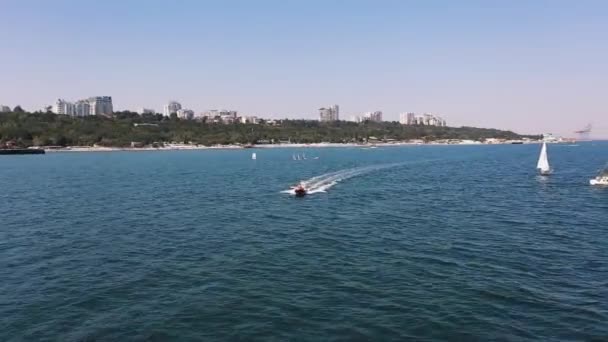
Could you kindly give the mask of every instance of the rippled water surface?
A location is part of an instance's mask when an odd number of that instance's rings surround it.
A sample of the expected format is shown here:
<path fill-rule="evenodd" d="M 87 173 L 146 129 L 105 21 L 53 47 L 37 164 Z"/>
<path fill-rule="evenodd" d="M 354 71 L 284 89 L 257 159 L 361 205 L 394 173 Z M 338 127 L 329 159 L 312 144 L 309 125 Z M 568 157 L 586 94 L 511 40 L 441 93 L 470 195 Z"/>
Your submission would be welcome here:
<path fill-rule="evenodd" d="M 107 341 L 144 340 L 394 340 L 461 341 L 608 340 L 608 188 L 592 188 L 587 182 L 608 159 L 608 143 L 593 142 L 577 146 L 549 145 L 549 156 L 556 173 L 546 180 L 535 175 L 538 145 L 472 146 L 421 146 L 368 149 L 350 148 L 256 150 L 258 159 L 250 160 L 251 150 L 99 153 L 55 153 L 42 156 L 0 156 L 0 340 Z M 301 199 L 284 192 L 300 180 L 315 182 L 318 192 Z M 293 161 L 292 153 L 306 153 L 308 160 Z"/>

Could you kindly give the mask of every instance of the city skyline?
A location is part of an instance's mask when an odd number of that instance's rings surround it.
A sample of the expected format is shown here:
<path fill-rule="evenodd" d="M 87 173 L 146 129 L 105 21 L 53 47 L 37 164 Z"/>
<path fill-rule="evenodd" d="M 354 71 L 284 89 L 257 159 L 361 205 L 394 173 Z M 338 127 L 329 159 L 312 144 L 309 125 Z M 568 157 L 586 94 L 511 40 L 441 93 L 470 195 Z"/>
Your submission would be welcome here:
<path fill-rule="evenodd" d="M 608 137 L 608 125 L 601 120 L 606 116 L 605 85 L 608 69 L 603 61 L 608 57 L 608 49 L 601 43 L 608 24 L 603 20 L 608 4 L 600 1 L 586 1 L 576 4 L 564 1 L 489 3 L 470 1 L 455 3 L 444 1 L 429 2 L 371 1 L 290 3 L 279 1 L 217 3 L 193 1 L 174 3 L 163 1 L 121 3 L 115 0 L 102 3 L 63 2 L 9 1 L 0 4 L 5 19 L 0 24 L 0 40 L 8 53 L 1 56 L 0 71 L 6 81 L 0 87 L 0 104 L 13 106 L 20 105 L 29 110 L 38 110 L 60 98 L 79 99 L 95 94 L 113 95 L 115 110 L 138 110 L 143 107 L 160 111 L 171 98 L 198 112 L 213 108 L 233 108 L 241 113 L 277 119 L 286 118 L 318 119 L 320 105 L 340 103 L 341 120 L 370 111 L 382 111 L 384 120 L 397 122 L 402 111 L 440 113 L 454 126 L 494 127 L 524 133 L 554 132 L 565 137 L 593 122 L 593 137 Z M 72 19 L 81 13 L 88 13 L 86 25 L 75 25 Z M 31 25 L 20 25 L 18 18 L 31 18 Z M 180 25 L 159 25 L 171 21 Z"/>

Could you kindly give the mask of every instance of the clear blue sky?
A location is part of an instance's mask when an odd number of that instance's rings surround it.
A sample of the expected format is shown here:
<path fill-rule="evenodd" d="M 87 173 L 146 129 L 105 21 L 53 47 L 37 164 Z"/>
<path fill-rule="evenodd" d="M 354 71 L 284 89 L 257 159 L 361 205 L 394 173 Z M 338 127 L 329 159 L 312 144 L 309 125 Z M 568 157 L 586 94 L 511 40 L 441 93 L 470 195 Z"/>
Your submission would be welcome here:
<path fill-rule="evenodd" d="M 513 0 L 457 1 L 258 0 L 254 1 L 154 0 L 1 0 L 0 5 L 0 103 L 36 110 L 58 98 L 73 100 L 94 95 L 112 95 L 117 109 L 160 108 L 172 98 L 197 111 L 215 108 L 229 108 L 244 113 L 269 117 L 316 118 L 318 107 L 338 103 L 343 119 L 367 110 L 383 110 L 386 119 L 397 120 L 399 112 L 433 112 L 444 116 L 450 124 L 512 129 L 519 132 L 552 132 L 569 135 L 574 130 L 593 121 L 597 134 L 608 137 L 608 1 Z"/>

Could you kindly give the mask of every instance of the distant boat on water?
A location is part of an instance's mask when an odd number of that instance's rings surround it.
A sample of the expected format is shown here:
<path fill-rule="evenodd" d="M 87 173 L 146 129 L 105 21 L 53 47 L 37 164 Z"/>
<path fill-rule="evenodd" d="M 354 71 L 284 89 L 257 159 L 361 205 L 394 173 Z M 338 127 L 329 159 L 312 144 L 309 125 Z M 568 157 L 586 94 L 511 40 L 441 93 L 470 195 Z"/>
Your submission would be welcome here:
<path fill-rule="evenodd" d="M 257 158 L 257 154 L 256 153 L 252 153 L 251 158 L 252 160 L 256 160 Z"/>
<path fill-rule="evenodd" d="M 593 179 L 589 180 L 590 185 L 604 185 L 608 186 L 608 165 L 606 165 L 602 171 Z"/>
<path fill-rule="evenodd" d="M 547 146 L 546 142 L 543 142 L 541 149 L 541 150 L 537 164 L 537 168 L 539 171 L 541 175 L 545 176 L 550 175 L 552 171 L 549 164 L 547 152 Z"/>
<path fill-rule="evenodd" d="M 43 149 L 34 149 L 14 148 L 7 148 L 9 149 L 0 148 L 0 155 L 8 155 L 29 154 L 45 154 L 45 150 Z"/>

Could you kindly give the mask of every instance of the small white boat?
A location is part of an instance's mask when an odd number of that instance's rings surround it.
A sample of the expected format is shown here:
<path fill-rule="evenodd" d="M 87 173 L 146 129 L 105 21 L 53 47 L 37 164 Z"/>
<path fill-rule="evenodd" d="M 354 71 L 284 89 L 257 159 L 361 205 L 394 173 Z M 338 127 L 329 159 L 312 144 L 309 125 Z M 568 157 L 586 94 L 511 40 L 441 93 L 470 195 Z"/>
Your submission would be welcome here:
<path fill-rule="evenodd" d="M 252 153 L 251 158 L 252 160 L 256 160 L 257 158 L 257 154 L 256 153 Z"/>
<path fill-rule="evenodd" d="M 590 185 L 604 185 L 608 186 L 608 165 L 594 178 L 589 181 Z"/>
<path fill-rule="evenodd" d="M 293 153 L 292 158 L 294 161 L 297 160 L 295 154 L 294 155 Z"/>
<path fill-rule="evenodd" d="M 543 142 L 539 158 L 537 164 L 537 169 L 539 170 L 540 174 L 541 175 L 545 176 L 549 175 L 553 172 L 552 171 L 549 164 L 547 153 L 547 146 L 546 142 Z"/>

